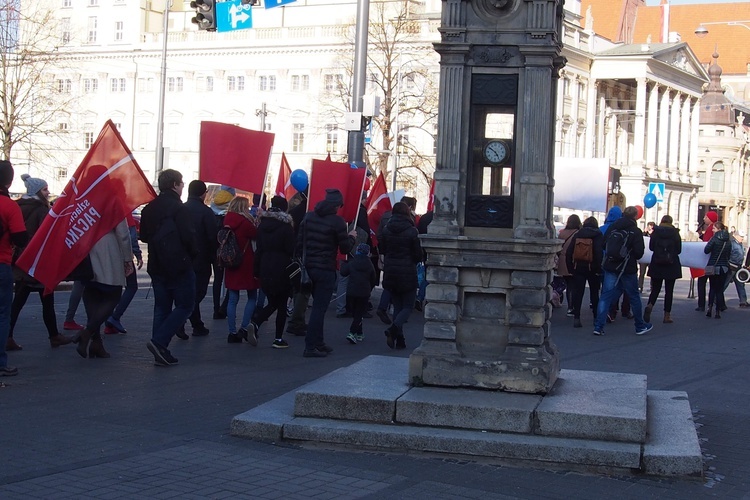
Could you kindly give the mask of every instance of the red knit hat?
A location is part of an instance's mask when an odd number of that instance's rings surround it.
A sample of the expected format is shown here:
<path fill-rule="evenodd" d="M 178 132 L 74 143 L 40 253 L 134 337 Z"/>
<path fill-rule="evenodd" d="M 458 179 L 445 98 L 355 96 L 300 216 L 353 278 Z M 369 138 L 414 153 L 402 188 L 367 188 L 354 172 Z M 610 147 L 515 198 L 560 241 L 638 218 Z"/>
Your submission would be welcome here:
<path fill-rule="evenodd" d="M 718 220 L 718 216 L 717 212 L 713 211 L 709 211 L 706 213 L 706 217 L 707 217 L 714 223 L 716 223 Z"/>

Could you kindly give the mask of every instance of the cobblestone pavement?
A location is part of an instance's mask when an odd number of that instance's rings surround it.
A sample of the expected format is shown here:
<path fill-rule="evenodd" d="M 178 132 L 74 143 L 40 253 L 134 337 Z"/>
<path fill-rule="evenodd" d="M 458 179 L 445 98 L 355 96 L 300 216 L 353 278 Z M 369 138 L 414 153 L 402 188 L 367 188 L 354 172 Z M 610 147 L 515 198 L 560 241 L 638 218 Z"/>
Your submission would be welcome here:
<path fill-rule="evenodd" d="M 365 321 L 366 341 L 354 346 L 345 341 L 349 320 L 336 318 L 332 307 L 326 320 L 326 340 L 336 351 L 325 359 L 302 358 L 303 338 L 289 337 L 290 349 L 272 350 L 272 322 L 262 326 L 259 347 L 226 343 L 226 322 L 208 319 L 209 337 L 173 340 L 172 351 L 181 361 L 176 367 L 155 367 L 145 344 L 149 337 L 153 295 L 147 293 L 147 281 L 122 320 L 130 333 L 104 338 L 112 359 L 81 359 L 70 345 L 52 350 L 47 343 L 38 299 L 32 296 L 21 314 L 15 337 L 25 350 L 10 353 L 10 363 L 19 367 L 19 377 L 0 379 L 0 413 L 3 423 L 0 440 L 4 456 L 0 470 L 0 499 L 55 498 L 197 498 L 405 498 L 412 499 L 485 498 L 695 498 L 699 497 L 746 498 L 750 497 L 750 402 L 747 370 L 750 341 L 750 310 L 738 308 L 733 287 L 727 292 L 729 309 L 719 321 L 694 311 L 696 301 L 686 299 L 688 279 L 678 282 L 672 325 L 661 324 L 661 301 L 654 310 L 655 329 L 643 337 L 634 335 L 633 323 L 618 317 L 601 338 L 593 336 L 588 310 L 583 318 L 585 329 L 574 329 L 563 308 L 555 310 L 552 336 L 559 347 L 563 368 L 647 374 L 649 389 L 688 391 L 705 458 L 706 475 L 703 481 L 646 478 L 641 476 L 606 475 L 533 465 L 410 453 L 401 454 L 255 442 L 228 435 L 231 417 L 370 354 L 408 356 L 409 351 L 390 351 L 383 340 L 383 326 L 376 317 Z M 416 312 L 405 329 L 409 348 L 417 346 L 421 337 L 422 317 Z M 68 291 L 56 294 L 59 325 L 67 305 Z M 210 319 L 210 299 L 202 307 Z"/>

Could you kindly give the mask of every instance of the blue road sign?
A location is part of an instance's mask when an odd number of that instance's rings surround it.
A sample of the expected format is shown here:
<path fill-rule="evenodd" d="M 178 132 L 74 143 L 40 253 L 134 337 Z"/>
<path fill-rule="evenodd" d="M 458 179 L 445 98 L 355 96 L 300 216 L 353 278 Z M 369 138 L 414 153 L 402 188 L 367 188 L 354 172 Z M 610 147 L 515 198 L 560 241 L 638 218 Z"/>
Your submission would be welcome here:
<path fill-rule="evenodd" d="M 241 0 L 233 0 L 229 1 L 219 2 L 215 4 L 217 27 L 217 32 L 226 32 L 235 30 L 252 28 L 252 8 L 250 4 L 242 5 Z"/>
<path fill-rule="evenodd" d="M 648 188 L 648 192 L 654 194 L 658 203 L 663 203 L 664 201 L 665 187 L 665 183 L 656 183 L 650 182 Z"/>
<path fill-rule="evenodd" d="M 269 9 L 289 4 L 294 2 L 297 0 L 265 0 L 264 3 L 264 7 L 265 9 Z"/>

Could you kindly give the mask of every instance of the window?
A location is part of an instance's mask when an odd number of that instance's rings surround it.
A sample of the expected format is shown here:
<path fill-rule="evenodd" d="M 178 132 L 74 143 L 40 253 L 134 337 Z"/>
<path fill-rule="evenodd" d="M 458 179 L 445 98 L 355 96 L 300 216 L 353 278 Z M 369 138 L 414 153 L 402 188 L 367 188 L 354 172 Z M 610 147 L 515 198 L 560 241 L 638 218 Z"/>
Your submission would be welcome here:
<path fill-rule="evenodd" d="M 304 124 L 300 123 L 294 123 L 293 126 L 292 151 L 295 152 L 302 152 L 304 147 Z"/>
<path fill-rule="evenodd" d="M 97 26 L 98 24 L 97 17 L 92 16 L 88 18 L 87 43 L 96 43 L 97 39 Z"/>
<path fill-rule="evenodd" d="M 61 93 L 69 94 L 71 92 L 72 88 L 72 81 L 69 79 L 59 79 L 58 78 L 57 83 L 58 92 Z"/>
<path fill-rule="evenodd" d="M 83 78 L 83 87 L 84 93 L 94 93 L 98 92 L 98 79 L 92 78 Z"/>
<path fill-rule="evenodd" d="M 66 180 L 68 177 L 67 168 L 65 167 L 57 167 L 56 170 L 56 176 L 58 180 Z"/>
<path fill-rule="evenodd" d="M 342 82 L 343 78 L 341 74 L 327 74 L 324 78 L 324 87 L 326 91 L 334 91 L 338 89 L 342 86 Z"/>
<path fill-rule="evenodd" d="M 334 153 L 338 152 L 338 124 L 326 124 L 326 151 L 330 153 Z"/>
<path fill-rule="evenodd" d="M 259 76 L 259 85 L 258 89 L 261 91 L 275 91 L 276 87 L 276 77 L 271 75 L 272 76 Z"/>
<path fill-rule="evenodd" d="M 229 76 L 227 79 L 227 91 L 244 91 L 245 85 L 245 76 Z"/>
<path fill-rule="evenodd" d="M 114 34 L 114 41 L 123 41 L 124 23 L 123 21 L 116 21 L 115 23 Z"/>
<path fill-rule="evenodd" d="M 202 76 L 197 78 L 197 92 L 214 92 L 214 76 Z"/>
<path fill-rule="evenodd" d="M 84 133 L 84 149 L 88 149 L 93 145 L 94 139 L 94 132 L 88 131 Z"/>
<path fill-rule="evenodd" d="M 57 130 L 60 132 L 67 132 L 68 130 L 68 123 L 66 122 L 61 122 L 57 124 Z"/>
<path fill-rule="evenodd" d="M 125 92 L 126 88 L 126 78 L 110 78 L 110 88 L 111 92 Z"/>
<path fill-rule="evenodd" d="M 61 28 L 61 39 L 63 44 L 70 43 L 71 39 L 71 18 L 61 18 L 60 26 Z"/>
<path fill-rule="evenodd" d="M 706 172 L 704 171 L 701 171 L 697 172 L 697 182 L 699 186 L 698 190 L 701 192 L 705 192 L 706 190 Z"/>
<path fill-rule="evenodd" d="M 722 162 L 716 162 L 712 167 L 711 171 L 710 182 L 710 191 L 715 192 L 723 193 L 725 188 L 724 183 L 724 166 Z"/>
<path fill-rule="evenodd" d="M 88 0 L 88 6 L 98 6 L 99 4 L 98 0 Z"/>
<path fill-rule="evenodd" d="M 715 136 L 723 136 L 725 135 L 725 131 L 723 130 L 716 130 L 715 132 Z"/>
<path fill-rule="evenodd" d="M 72 6 L 72 0 L 62 0 L 62 7 L 64 8 L 68 8 Z"/>
<path fill-rule="evenodd" d="M 291 80 L 291 91 L 305 91 L 309 90 L 309 75 L 292 75 Z"/>
<path fill-rule="evenodd" d="M 183 92 L 183 77 L 169 77 L 167 80 L 167 90 L 170 92 Z"/>
<path fill-rule="evenodd" d="M 154 91 L 154 78 L 138 78 L 138 93 L 150 93 Z"/>
<path fill-rule="evenodd" d="M 397 152 L 400 154 L 404 154 L 408 153 L 408 147 L 410 143 L 409 140 L 409 135 L 407 131 L 402 131 L 404 132 L 399 132 L 397 140 Z"/>
<path fill-rule="evenodd" d="M 563 78 L 563 95 L 565 96 L 569 96 L 570 94 L 570 80 L 567 78 Z"/>

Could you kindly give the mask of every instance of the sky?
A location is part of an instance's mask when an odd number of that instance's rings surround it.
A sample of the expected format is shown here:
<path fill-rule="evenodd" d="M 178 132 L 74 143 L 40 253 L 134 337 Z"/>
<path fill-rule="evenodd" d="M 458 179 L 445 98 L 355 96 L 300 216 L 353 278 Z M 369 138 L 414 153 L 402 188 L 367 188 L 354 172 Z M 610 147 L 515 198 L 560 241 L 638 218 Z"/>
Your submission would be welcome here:
<path fill-rule="evenodd" d="M 747 0 L 669 0 L 670 5 L 693 4 L 705 4 L 728 3 L 736 3 L 747 2 Z M 647 6 L 657 6 L 662 2 L 659 0 L 646 0 Z"/>

